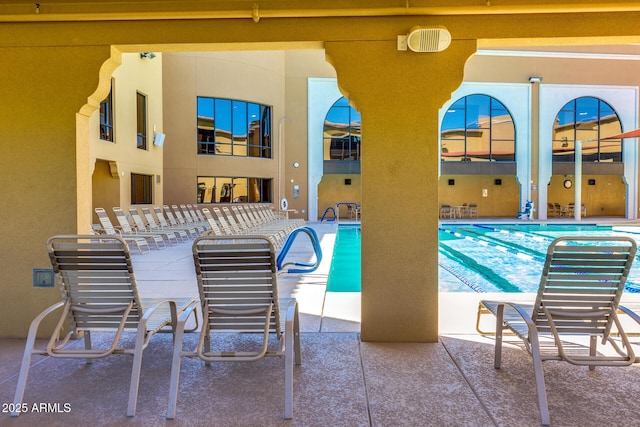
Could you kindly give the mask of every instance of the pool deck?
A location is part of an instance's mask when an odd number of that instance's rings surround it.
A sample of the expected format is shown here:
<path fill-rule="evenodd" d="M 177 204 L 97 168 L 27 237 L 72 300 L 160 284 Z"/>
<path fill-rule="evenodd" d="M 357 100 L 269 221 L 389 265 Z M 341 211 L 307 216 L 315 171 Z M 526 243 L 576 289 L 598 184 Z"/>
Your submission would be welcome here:
<path fill-rule="evenodd" d="M 436 343 L 389 343 L 361 342 L 359 338 L 360 301 L 358 293 L 325 293 L 331 249 L 335 235 L 335 224 L 311 223 L 321 238 L 325 255 L 319 270 L 310 274 L 286 274 L 280 277 L 280 293 L 294 295 L 300 303 L 303 364 L 294 371 L 294 420 L 283 420 L 283 364 L 281 359 L 271 358 L 251 363 L 224 363 L 206 367 L 199 361 L 185 360 L 182 365 L 177 419 L 165 420 L 172 345 L 170 334 L 156 334 L 145 352 L 136 418 L 125 417 L 131 357 L 111 356 L 88 365 L 83 362 L 38 357 L 31 370 L 25 400 L 33 410 L 33 403 L 59 403 L 61 411 L 30 412 L 11 419 L 4 409 L 13 399 L 24 346 L 23 339 L 0 339 L 0 426 L 72 426 L 81 425 L 110 426 L 530 426 L 540 425 L 530 357 L 514 345 L 505 347 L 502 370 L 493 369 L 493 339 L 475 332 L 475 315 L 478 299 L 490 295 L 467 293 L 440 293 L 440 340 Z M 640 363 L 624 368 L 599 368 L 594 371 L 560 362 L 544 362 L 552 426 L 637 426 L 640 419 Z M 132 256 L 141 294 L 175 296 L 197 295 L 189 242 L 148 254 Z M 290 253 L 293 259 L 308 261 L 312 253 L 311 247 L 302 241 L 295 244 Z M 640 355 L 640 337 L 633 337 L 634 345 Z M 194 333 L 185 339 L 191 345 L 198 340 Z M 70 411 L 64 412 L 64 403 L 69 403 Z M 486 327 L 491 328 L 491 319 L 486 319 Z"/>

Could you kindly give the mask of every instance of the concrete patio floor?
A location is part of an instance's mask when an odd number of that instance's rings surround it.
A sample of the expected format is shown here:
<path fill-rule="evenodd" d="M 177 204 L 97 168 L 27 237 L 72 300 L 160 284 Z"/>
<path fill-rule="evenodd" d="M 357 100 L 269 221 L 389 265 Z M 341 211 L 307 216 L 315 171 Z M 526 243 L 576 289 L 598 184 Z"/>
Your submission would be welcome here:
<path fill-rule="evenodd" d="M 294 419 L 284 421 L 283 360 L 271 357 L 252 363 L 215 363 L 208 367 L 198 360 L 183 360 L 176 420 L 166 420 L 172 345 L 171 334 L 156 334 L 144 354 L 136 417 L 125 417 L 132 357 L 115 355 L 87 364 L 83 362 L 39 357 L 34 359 L 25 396 L 30 411 L 17 418 L 10 418 L 7 409 L 13 399 L 24 346 L 23 339 L 0 339 L 0 425 L 17 426 L 286 426 L 539 426 L 540 422 L 530 357 L 513 344 L 505 347 L 502 370 L 493 369 L 493 339 L 475 334 L 475 309 L 480 295 L 471 293 L 441 294 L 440 339 L 438 343 L 387 343 L 361 342 L 359 338 L 360 299 L 357 293 L 336 294 L 324 292 L 336 225 L 312 223 L 322 240 L 324 256 L 320 269 L 310 274 L 280 276 L 280 293 L 293 295 L 299 300 L 301 315 L 303 364 L 294 370 Z M 624 368 L 599 368 L 594 371 L 560 362 L 544 362 L 552 426 L 636 426 L 640 424 L 640 363 Z M 134 256 L 134 267 L 142 295 L 197 296 L 189 242 L 147 254 Z M 293 260 L 308 261 L 313 250 L 301 237 L 290 253 Z M 186 337 L 186 346 L 196 346 L 197 333 Z M 50 404 L 41 412 L 36 411 L 41 403 Z"/>

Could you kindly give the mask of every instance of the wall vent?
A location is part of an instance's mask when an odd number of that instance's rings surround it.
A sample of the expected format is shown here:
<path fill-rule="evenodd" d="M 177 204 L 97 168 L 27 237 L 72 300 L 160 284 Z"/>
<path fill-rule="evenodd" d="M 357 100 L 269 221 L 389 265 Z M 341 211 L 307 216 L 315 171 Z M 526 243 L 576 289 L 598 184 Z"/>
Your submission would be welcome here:
<path fill-rule="evenodd" d="M 409 33 L 407 39 L 407 45 L 410 50 L 416 52 L 439 52 L 444 50 L 451 44 L 451 35 L 447 29 L 441 27 L 431 28 L 414 27 Z"/>

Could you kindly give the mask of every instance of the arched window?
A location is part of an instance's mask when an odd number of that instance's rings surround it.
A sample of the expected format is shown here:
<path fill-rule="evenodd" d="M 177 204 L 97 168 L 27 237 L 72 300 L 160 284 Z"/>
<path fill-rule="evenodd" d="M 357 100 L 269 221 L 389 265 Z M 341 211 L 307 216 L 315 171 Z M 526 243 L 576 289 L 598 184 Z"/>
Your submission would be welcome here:
<path fill-rule="evenodd" d="M 600 141 L 603 138 L 620 133 L 622 129 L 618 115 L 609 104 L 595 97 L 580 97 L 569 102 L 560 110 L 554 122 L 552 147 L 553 153 L 553 162 L 575 162 L 575 141 L 582 141 L 582 162 L 622 162 L 622 145 L 621 140 L 612 140 Z"/>
<path fill-rule="evenodd" d="M 489 95 L 473 94 L 461 98 L 451 105 L 444 116 L 441 127 L 441 161 L 496 161 L 515 162 L 515 128 L 511 114 L 502 103 Z"/>
<path fill-rule="evenodd" d="M 324 160 L 337 161 L 359 161 L 361 153 L 361 116 L 354 108 L 350 106 L 346 98 L 342 97 L 334 103 L 326 115 L 324 125 Z"/>

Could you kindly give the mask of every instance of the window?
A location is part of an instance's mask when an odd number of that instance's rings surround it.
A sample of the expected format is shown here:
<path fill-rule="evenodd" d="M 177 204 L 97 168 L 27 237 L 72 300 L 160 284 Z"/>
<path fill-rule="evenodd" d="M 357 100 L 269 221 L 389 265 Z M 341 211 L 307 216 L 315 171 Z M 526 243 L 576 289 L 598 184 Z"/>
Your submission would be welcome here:
<path fill-rule="evenodd" d="M 336 101 L 329 110 L 325 119 L 324 126 L 324 160 L 335 161 L 351 160 L 352 161 L 359 161 L 361 154 L 361 116 L 354 108 L 350 106 L 346 98 L 343 97 Z"/>
<path fill-rule="evenodd" d="M 441 127 L 441 161 L 492 161 L 515 162 L 515 128 L 512 117 L 503 104 L 494 98 L 487 95 L 475 94 L 461 98 L 451 105 L 444 116 Z"/>
<path fill-rule="evenodd" d="M 114 133 L 113 96 L 113 78 L 111 81 L 111 87 L 109 93 L 105 99 L 100 103 L 100 139 L 103 140 L 113 142 L 114 140 Z"/>
<path fill-rule="evenodd" d="M 137 148 L 145 150 L 147 149 L 147 97 L 143 94 L 137 92 L 137 98 L 136 96 L 137 106 Z"/>
<path fill-rule="evenodd" d="M 580 97 L 569 102 L 562 108 L 556 117 L 553 128 L 553 139 L 552 143 L 553 157 L 553 162 L 575 162 L 575 141 L 582 141 L 582 162 L 622 162 L 622 140 L 613 140 L 601 141 L 602 138 L 622 132 L 621 124 L 618 116 L 611 106 L 605 102 L 595 97 Z"/>
<path fill-rule="evenodd" d="M 131 204 L 153 204 L 153 176 L 149 175 L 145 175 L 132 173 L 131 176 Z"/>
<path fill-rule="evenodd" d="M 197 203 L 272 203 L 272 179 L 268 178 L 225 177 L 209 177 L 199 176 L 197 180 Z"/>
<path fill-rule="evenodd" d="M 244 101 L 219 98 L 197 97 L 197 134 L 198 154 L 205 155 L 220 155 L 271 158 L 271 107 L 259 104 Z"/>

